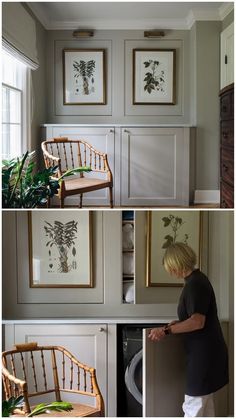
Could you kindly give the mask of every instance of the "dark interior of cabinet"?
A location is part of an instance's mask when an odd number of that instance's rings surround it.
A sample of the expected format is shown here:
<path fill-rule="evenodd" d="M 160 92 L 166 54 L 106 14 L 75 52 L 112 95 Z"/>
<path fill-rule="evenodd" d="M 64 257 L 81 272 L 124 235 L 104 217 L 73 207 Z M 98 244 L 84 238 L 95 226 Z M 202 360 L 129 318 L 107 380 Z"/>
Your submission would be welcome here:
<path fill-rule="evenodd" d="M 117 417 L 142 417 L 142 337 L 143 329 L 157 327 L 157 324 L 122 324 L 117 326 Z"/>

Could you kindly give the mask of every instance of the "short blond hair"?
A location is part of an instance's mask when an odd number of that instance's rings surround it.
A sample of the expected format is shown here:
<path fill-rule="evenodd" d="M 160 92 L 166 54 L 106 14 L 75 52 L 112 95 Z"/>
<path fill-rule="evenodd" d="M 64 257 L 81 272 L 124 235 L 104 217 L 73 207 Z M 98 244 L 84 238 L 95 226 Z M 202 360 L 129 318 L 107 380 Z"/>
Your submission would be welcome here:
<path fill-rule="evenodd" d="M 168 273 L 176 272 L 183 273 L 194 269 L 197 262 L 197 258 L 196 254 L 192 248 L 186 244 L 180 242 L 176 242 L 168 247 L 165 252 L 163 259 L 163 263 L 164 267 Z"/>

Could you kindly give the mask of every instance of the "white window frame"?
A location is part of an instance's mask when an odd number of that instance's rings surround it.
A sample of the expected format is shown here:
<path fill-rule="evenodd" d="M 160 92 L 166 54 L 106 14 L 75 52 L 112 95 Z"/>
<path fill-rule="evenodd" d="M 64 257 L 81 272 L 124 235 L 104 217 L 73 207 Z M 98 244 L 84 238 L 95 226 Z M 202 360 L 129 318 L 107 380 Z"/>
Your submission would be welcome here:
<path fill-rule="evenodd" d="M 23 112 L 23 92 L 22 90 L 7 84 L 3 83 L 2 84 L 2 88 L 6 88 L 8 92 L 12 91 L 21 93 L 20 94 L 21 110 L 21 117 L 19 122 L 18 123 L 14 122 L 10 122 L 10 112 L 8 112 L 9 116 L 8 114 L 7 122 L 2 121 L 2 125 L 5 126 L 11 127 L 12 126 L 20 126 L 21 136 L 21 145 L 20 143 L 21 152 L 22 152 L 24 148 L 23 145 Z M 2 147 L 3 149 L 3 145 L 2 143 Z M 2 149 L 2 153 L 3 155 L 3 151 Z"/>
<path fill-rule="evenodd" d="M 23 79 L 23 84 L 21 89 L 14 86 L 3 82 L 1 87 L 5 87 L 17 91 L 21 91 L 21 155 L 25 153 L 27 150 L 31 150 L 31 121 L 32 117 L 31 94 L 31 68 L 26 66 L 25 73 Z M 14 54 L 11 54 L 8 50 L 2 49 L 14 59 Z M 7 123 L 2 122 L 2 124 L 7 125 Z M 9 125 L 13 125 L 13 123 L 9 123 Z M 17 60 L 20 61 L 18 57 L 17 56 Z M 22 61 L 24 65 L 26 63 Z"/>
<path fill-rule="evenodd" d="M 22 96 L 22 106 L 23 134 L 23 141 L 22 148 L 23 152 L 30 151 L 31 151 L 31 133 L 32 111 L 32 98 L 31 73 L 31 69 L 28 67 L 26 70 L 25 81 L 24 88 L 23 86 L 24 92 Z"/>

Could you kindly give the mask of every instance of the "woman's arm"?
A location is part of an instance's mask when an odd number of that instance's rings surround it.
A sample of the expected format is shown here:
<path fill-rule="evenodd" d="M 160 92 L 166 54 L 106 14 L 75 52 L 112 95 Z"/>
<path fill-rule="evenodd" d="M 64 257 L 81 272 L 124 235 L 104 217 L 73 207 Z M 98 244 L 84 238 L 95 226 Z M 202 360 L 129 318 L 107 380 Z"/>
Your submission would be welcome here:
<path fill-rule="evenodd" d="M 199 330 L 204 328 L 206 316 L 199 313 L 195 313 L 187 319 L 183 321 L 174 321 L 170 323 L 166 326 L 152 329 L 151 330 L 148 336 L 151 340 L 155 341 L 159 341 L 163 339 L 166 335 L 167 334 L 172 334 L 185 333 L 194 331 Z"/>
<path fill-rule="evenodd" d="M 183 321 L 177 322 L 178 323 L 168 325 L 167 328 L 170 332 L 172 334 L 185 333 L 203 329 L 205 325 L 206 316 L 202 314 L 198 313 L 195 313 L 192 315 L 187 319 Z"/>

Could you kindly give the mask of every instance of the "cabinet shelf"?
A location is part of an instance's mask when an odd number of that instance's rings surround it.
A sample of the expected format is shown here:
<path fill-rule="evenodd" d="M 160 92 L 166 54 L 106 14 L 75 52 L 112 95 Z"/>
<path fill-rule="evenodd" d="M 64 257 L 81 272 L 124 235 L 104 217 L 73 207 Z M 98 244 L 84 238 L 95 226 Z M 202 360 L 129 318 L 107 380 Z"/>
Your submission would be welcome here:
<path fill-rule="evenodd" d="M 122 273 L 123 289 L 123 304 L 134 304 L 134 281 L 135 277 L 134 268 L 134 260 L 135 256 L 134 249 L 135 251 L 134 244 L 135 228 L 134 211 L 123 211 L 122 216 L 122 229 L 123 241 L 122 251 L 123 259 L 123 270 L 130 273 Z"/>

